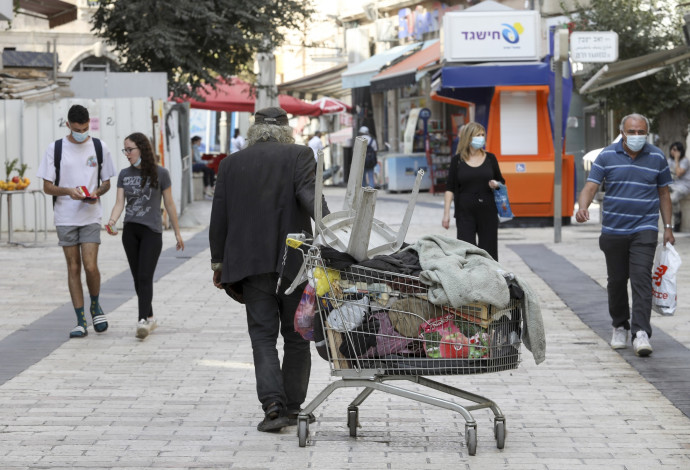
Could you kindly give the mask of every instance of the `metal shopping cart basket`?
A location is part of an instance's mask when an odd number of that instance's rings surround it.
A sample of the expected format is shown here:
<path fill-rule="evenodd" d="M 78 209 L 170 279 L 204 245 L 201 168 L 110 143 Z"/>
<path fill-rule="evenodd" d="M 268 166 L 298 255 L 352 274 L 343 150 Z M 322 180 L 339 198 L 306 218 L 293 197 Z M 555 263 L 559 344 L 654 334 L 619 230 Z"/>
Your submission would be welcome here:
<path fill-rule="evenodd" d="M 336 389 L 344 387 L 361 387 L 365 388 L 347 407 L 347 424 L 351 437 L 357 436 L 359 406 L 376 390 L 458 412 L 465 418 L 465 441 L 470 455 L 475 455 L 477 442 L 477 424 L 470 411 L 488 408 L 494 412 L 494 434 L 499 450 L 505 446 L 505 417 L 495 402 L 485 397 L 432 380 L 428 376 L 456 375 L 489 373 L 516 368 L 520 361 L 521 329 L 524 306 L 522 299 L 512 298 L 509 306 L 501 310 L 486 304 L 473 304 L 457 308 L 432 304 L 427 297 L 428 287 L 422 284 L 417 277 L 354 265 L 344 269 L 331 269 L 322 257 L 320 248 L 299 240 L 288 238 L 288 246 L 301 249 L 304 259 L 303 269 L 313 286 L 316 305 L 313 316 L 315 341 L 320 354 L 329 361 L 332 375 L 342 379 L 330 383 L 298 414 L 297 431 L 300 448 L 306 446 L 309 434 L 309 415 Z M 391 384 L 393 380 L 405 380 L 470 402 L 470 406 L 462 406 L 452 401 L 427 395 Z"/>

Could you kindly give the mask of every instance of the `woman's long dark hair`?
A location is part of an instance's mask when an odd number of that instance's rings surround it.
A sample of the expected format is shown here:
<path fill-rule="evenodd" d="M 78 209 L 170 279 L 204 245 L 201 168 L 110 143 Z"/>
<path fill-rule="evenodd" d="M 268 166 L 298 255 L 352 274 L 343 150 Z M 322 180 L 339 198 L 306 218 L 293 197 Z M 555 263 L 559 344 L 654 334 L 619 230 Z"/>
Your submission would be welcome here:
<path fill-rule="evenodd" d="M 150 141 L 148 137 L 142 133 L 138 132 L 135 132 L 126 137 L 126 140 L 132 141 L 140 151 L 141 160 L 140 169 L 141 167 L 142 176 L 141 187 L 145 187 L 146 181 L 149 181 L 152 188 L 158 188 L 158 176 L 156 159 L 154 155 Z"/>
<path fill-rule="evenodd" d="M 680 157 L 681 158 L 685 157 L 685 148 L 682 142 L 675 142 L 670 146 L 669 151 L 675 148 L 679 151 Z"/>

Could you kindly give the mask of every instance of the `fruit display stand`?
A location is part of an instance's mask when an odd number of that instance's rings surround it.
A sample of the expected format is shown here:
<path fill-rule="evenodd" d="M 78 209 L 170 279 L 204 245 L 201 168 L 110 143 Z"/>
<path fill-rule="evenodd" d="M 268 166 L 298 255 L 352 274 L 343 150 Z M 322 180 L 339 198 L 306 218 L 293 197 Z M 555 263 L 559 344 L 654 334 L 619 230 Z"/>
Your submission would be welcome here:
<path fill-rule="evenodd" d="M 47 239 L 47 197 L 43 191 L 37 190 L 29 190 L 24 189 L 20 190 L 0 190 L 0 239 L 2 235 L 2 204 L 3 196 L 7 201 L 7 216 L 8 226 L 7 230 L 8 234 L 8 244 L 16 244 L 13 239 L 13 231 L 14 233 L 12 210 L 12 200 L 13 196 L 18 195 L 24 196 L 27 194 L 31 194 L 34 204 L 34 243 L 38 243 L 38 221 L 39 217 L 38 204 L 38 199 L 42 200 L 43 224 L 44 240 Z"/>

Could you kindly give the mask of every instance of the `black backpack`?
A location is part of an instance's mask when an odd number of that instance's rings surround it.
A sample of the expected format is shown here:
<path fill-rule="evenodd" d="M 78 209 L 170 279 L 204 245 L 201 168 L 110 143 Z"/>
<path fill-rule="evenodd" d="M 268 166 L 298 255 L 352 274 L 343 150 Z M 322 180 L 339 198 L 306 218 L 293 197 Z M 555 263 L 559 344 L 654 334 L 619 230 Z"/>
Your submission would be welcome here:
<path fill-rule="evenodd" d="M 377 163 L 377 153 L 372 146 L 370 142 L 367 146 L 365 159 L 365 163 L 364 165 L 365 169 L 371 169 L 375 167 Z"/>
<path fill-rule="evenodd" d="M 60 178 L 60 167 L 62 152 L 62 138 L 55 141 L 54 155 L 55 177 L 54 185 L 58 187 Z M 103 151 L 101 143 L 99 139 L 92 137 L 96 153 L 98 165 L 98 187 L 101 183 L 101 174 L 103 159 Z M 58 196 L 53 196 L 53 205 L 54 207 Z"/>

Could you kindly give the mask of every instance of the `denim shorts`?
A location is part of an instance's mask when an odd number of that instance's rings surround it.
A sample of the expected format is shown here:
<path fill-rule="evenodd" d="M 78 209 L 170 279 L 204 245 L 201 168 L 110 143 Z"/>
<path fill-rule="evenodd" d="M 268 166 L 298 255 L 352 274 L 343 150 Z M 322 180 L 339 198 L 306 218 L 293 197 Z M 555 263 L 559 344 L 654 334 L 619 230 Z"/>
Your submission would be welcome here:
<path fill-rule="evenodd" d="M 101 229 L 99 224 L 95 223 L 83 226 L 56 226 L 57 233 L 59 242 L 58 243 L 59 246 L 74 246 L 86 243 L 92 243 L 101 244 L 100 235 Z"/>

